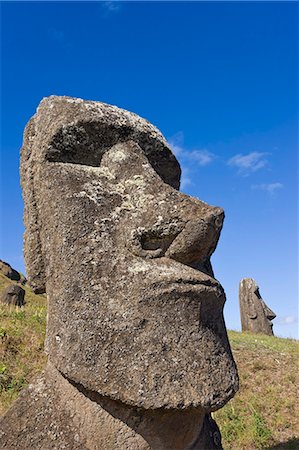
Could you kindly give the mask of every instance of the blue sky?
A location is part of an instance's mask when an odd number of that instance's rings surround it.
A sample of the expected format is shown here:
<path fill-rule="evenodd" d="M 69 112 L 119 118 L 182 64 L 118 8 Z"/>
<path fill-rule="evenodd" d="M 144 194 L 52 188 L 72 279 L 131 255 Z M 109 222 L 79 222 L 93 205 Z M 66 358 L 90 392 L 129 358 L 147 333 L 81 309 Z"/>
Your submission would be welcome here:
<path fill-rule="evenodd" d="M 19 270 L 24 271 L 22 252 L 22 200 L 19 182 L 19 154 L 24 126 L 35 110 L 42 97 L 54 94 L 71 96 L 107 102 L 135 112 L 153 122 L 168 139 L 183 168 L 182 190 L 207 202 L 225 208 L 226 219 L 219 245 L 213 257 L 215 275 L 221 281 L 227 292 L 225 316 L 228 329 L 240 329 L 238 287 L 241 277 L 254 277 L 260 286 L 261 295 L 278 316 L 274 321 L 274 331 L 277 335 L 298 338 L 298 299 L 297 146 L 298 94 L 297 85 L 298 67 L 297 28 L 298 3 L 290 2 L 89 2 L 2 2 L 2 57 L 1 112 L 2 117 L 1 168 L 1 257 Z"/>

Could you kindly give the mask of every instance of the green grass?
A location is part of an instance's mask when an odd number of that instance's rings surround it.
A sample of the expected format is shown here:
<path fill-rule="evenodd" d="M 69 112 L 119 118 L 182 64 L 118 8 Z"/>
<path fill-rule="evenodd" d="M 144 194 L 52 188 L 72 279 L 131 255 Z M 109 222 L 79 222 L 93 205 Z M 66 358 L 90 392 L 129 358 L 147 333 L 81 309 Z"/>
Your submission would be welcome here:
<path fill-rule="evenodd" d="M 25 297 L 26 305 L 22 308 L 4 305 L 0 305 L 0 414 L 6 410 L 17 397 L 21 389 L 28 384 L 34 374 L 41 371 L 45 365 L 46 359 L 45 355 L 43 351 L 45 334 L 46 318 L 46 297 L 39 295 L 35 295 L 29 288 L 25 287 L 26 292 Z M 12 282 L 0 273 L 0 291 Z"/>
<path fill-rule="evenodd" d="M 290 450 L 299 449 L 299 435 L 298 422 L 299 412 L 296 388 L 298 384 L 298 362 L 299 356 L 298 341 L 274 337 L 229 331 L 229 337 L 240 376 L 240 389 L 236 396 L 222 409 L 213 414 L 221 430 L 224 450 L 273 450 L 283 449 Z M 0 414 L 4 412 L 18 396 L 20 392 L 45 365 L 46 358 L 43 352 L 43 344 L 45 336 L 46 316 L 46 297 L 34 294 L 26 286 L 25 308 L 17 308 L 0 305 Z M 12 282 L 0 274 L 0 290 Z"/>
<path fill-rule="evenodd" d="M 235 359 L 237 363 L 240 379 L 240 390 L 232 400 L 223 408 L 213 415 L 220 427 L 225 450 L 259 449 L 263 450 L 275 448 L 291 449 L 299 447 L 299 428 L 298 423 L 299 411 L 297 398 L 296 385 L 298 386 L 298 362 L 299 352 L 298 341 L 262 335 L 229 331 L 229 337 Z"/>

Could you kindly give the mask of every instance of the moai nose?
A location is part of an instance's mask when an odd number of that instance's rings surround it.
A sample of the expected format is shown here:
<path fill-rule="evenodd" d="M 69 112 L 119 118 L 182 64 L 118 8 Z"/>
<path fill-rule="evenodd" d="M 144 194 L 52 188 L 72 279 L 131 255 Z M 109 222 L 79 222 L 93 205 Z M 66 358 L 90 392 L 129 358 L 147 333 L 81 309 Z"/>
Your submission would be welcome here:
<path fill-rule="evenodd" d="M 165 256 L 187 265 L 198 266 L 205 263 L 210 257 L 216 248 L 222 227 L 224 218 L 224 211 L 220 208 L 213 207 L 205 216 L 199 212 L 199 217 L 190 218 L 184 227 L 171 244 L 165 253 Z"/>
<path fill-rule="evenodd" d="M 185 205 L 180 218 L 170 219 L 166 222 L 157 223 L 154 227 L 138 227 L 132 231 L 127 243 L 128 247 L 134 255 L 148 259 L 158 258 L 163 256 L 193 267 L 200 268 L 205 268 L 205 271 L 213 275 L 209 260 L 217 245 L 224 219 L 224 213 L 221 208 L 211 207 L 207 209 L 203 209 L 201 205 L 197 208 L 195 201 L 192 205 Z"/>
<path fill-rule="evenodd" d="M 265 314 L 269 321 L 270 319 L 271 321 L 276 318 L 276 314 L 269 308 L 263 300 L 261 300 Z"/>

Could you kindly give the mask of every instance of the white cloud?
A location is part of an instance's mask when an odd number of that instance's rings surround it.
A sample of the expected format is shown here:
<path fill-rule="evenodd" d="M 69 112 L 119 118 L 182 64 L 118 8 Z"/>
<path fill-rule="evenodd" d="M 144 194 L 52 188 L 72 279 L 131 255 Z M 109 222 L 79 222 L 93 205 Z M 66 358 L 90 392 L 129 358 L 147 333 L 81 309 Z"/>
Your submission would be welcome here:
<path fill-rule="evenodd" d="M 198 162 L 197 163 L 201 166 L 205 166 L 211 163 L 216 157 L 213 153 L 205 149 L 201 149 L 203 150 L 194 150 L 190 152 L 185 152 L 185 156 L 192 161 Z"/>
<path fill-rule="evenodd" d="M 182 132 L 179 132 L 170 138 L 168 142 L 172 150 L 176 157 L 183 160 L 192 162 L 197 164 L 201 166 L 205 166 L 209 164 L 216 159 L 216 155 L 206 149 L 196 149 L 189 151 L 184 148 L 184 136 Z"/>
<path fill-rule="evenodd" d="M 267 192 L 272 195 L 276 190 L 281 189 L 283 188 L 283 184 L 278 182 L 274 182 L 276 183 L 260 184 L 253 185 L 252 184 L 251 189 L 258 190 L 263 190 Z"/>
<path fill-rule="evenodd" d="M 298 322 L 298 317 L 296 316 L 284 316 L 286 317 L 277 318 L 277 319 L 276 323 L 282 325 L 297 324 Z"/>
<path fill-rule="evenodd" d="M 101 3 L 102 8 L 107 12 L 105 13 L 115 13 L 119 11 L 121 7 L 121 6 L 119 1 L 105 1 Z"/>
<path fill-rule="evenodd" d="M 177 156 L 178 156 L 184 152 L 183 145 L 184 140 L 184 136 L 182 132 L 178 132 L 174 135 L 168 140 L 168 143 L 172 150 L 176 157 Z"/>
<path fill-rule="evenodd" d="M 264 157 L 269 153 L 259 152 L 252 152 L 246 155 L 238 154 L 229 159 L 227 163 L 230 166 L 238 168 L 238 173 L 245 175 L 247 175 L 260 169 L 266 166 L 268 162 Z"/>
<path fill-rule="evenodd" d="M 192 185 L 192 181 L 189 174 L 190 174 L 190 172 L 188 168 L 184 167 L 182 167 L 182 171 L 180 187 L 181 189 L 185 189 L 188 186 Z"/>

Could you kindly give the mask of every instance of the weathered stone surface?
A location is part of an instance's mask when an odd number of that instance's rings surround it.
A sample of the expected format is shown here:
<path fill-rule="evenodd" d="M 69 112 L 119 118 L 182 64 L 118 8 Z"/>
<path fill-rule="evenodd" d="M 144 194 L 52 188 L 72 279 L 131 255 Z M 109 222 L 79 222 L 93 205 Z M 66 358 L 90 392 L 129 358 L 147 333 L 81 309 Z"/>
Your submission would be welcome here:
<path fill-rule="evenodd" d="M 179 416 L 175 410 L 145 410 L 126 405 L 95 393 L 87 392 L 79 386 L 74 386 L 63 377 L 52 365 L 48 364 L 47 369 L 21 396 L 0 422 L 0 435 L 1 449 L 9 449 L 20 450 L 27 449 L 60 450 L 64 449 L 97 450 L 117 450 L 121 449 L 132 450 L 164 450 L 195 449 L 214 450 L 221 449 L 221 437 L 217 426 L 208 414 L 204 419 L 201 410 L 181 410 Z"/>
<path fill-rule="evenodd" d="M 240 309 L 241 317 L 242 331 L 249 331 L 255 333 L 261 333 L 269 335 L 273 335 L 273 325 L 271 321 L 277 316 L 265 303 L 260 295 L 259 288 L 254 279 L 250 278 L 245 278 L 240 281 L 239 294 Z"/>
<path fill-rule="evenodd" d="M 21 178 L 25 207 L 25 255 L 27 272 L 30 284 L 38 292 L 47 292 L 49 302 L 46 347 L 50 362 L 66 383 L 82 393 L 86 402 L 91 400 L 102 407 L 102 397 L 118 406 L 119 419 L 136 432 L 131 444 L 108 444 L 101 448 L 122 449 L 136 448 L 175 449 L 202 449 L 205 436 L 200 434 L 203 424 L 211 423 L 204 416 L 222 407 L 238 389 L 238 377 L 228 341 L 223 317 L 224 291 L 213 275 L 210 258 L 217 245 L 224 217 L 223 210 L 178 192 L 180 173 L 179 165 L 159 131 L 145 120 L 133 114 L 105 104 L 64 97 L 49 97 L 42 101 L 36 114 L 27 125 L 22 151 Z M 97 423 L 98 432 L 110 425 L 104 418 Z M 150 447 L 141 447 L 140 434 Z M 114 409 L 107 409 L 115 417 Z M 97 448 L 94 443 L 86 448 Z M 218 442 L 212 448 L 220 448 Z"/>
<path fill-rule="evenodd" d="M 25 303 L 24 296 L 25 298 L 25 290 L 19 286 L 17 285 L 13 285 L 13 284 L 8 286 L 3 290 L 1 291 L 0 296 L 0 303 L 3 303 L 8 305 L 12 305 L 20 307 L 24 305 Z"/>
<path fill-rule="evenodd" d="M 22 284 L 22 285 L 26 284 L 26 279 L 22 274 L 18 272 L 14 269 L 7 263 L 1 260 L 0 261 L 0 272 L 11 280 L 16 281 Z"/>

